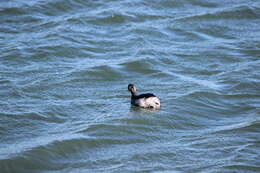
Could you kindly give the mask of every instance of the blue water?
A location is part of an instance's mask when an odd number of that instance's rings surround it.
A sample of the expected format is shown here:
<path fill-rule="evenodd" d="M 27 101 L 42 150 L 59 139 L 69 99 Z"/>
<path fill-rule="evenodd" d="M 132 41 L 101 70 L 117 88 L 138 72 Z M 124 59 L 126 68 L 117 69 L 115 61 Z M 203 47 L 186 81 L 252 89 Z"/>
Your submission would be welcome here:
<path fill-rule="evenodd" d="M 117 172 L 191 173 L 198 172 L 216 173 L 221 172 L 260 172 L 260 67 L 260 1 L 247 0 L 225 1 L 202 0 L 116 1 L 49 0 L 45 1 L 35 0 L 0 1 L 0 173 L 34 173 Z M 160 98 L 162 109 L 155 111 L 137 108 L 130 105 L 130 94 L 126 88 L 129 83 L 135 84 L 139 93 L 153 93 Z"/>

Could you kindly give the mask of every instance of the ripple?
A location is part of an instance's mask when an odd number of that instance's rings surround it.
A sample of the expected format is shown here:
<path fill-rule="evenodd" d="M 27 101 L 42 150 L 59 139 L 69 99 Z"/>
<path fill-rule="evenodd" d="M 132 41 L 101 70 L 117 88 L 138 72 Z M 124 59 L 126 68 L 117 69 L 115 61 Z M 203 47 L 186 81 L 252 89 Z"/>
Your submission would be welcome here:
<path fill-rule="evenodd" d="M 141 126 L 137 124 L 95 124 L 97 125 L 92 125 L 85 129 L 79 131 L 78 133 L 82 134 L 83 133 L 93 137 L 98 137 L 111 138 L 115 138 L 119 139 L 120 143 L 143 143 L 147 141 L 143 139 L 145 139 L 142 132 L 149 132 L 149 133 L 154 131 L 149 126 L 145 125 L 145 127 Z M 126 138 L 123 136 L 127 135 L 128 137 Z M 120 142 L 120 138 L 122 137 L 122 139 Z"/>
<path fill-rule="evenodd" d="M 219 127 L 216 129 L 214 130 L 218 133 L 226 133 L 242 131 L 250 131 L 250 129 L 256 129 L 260 127 L 260 120 L 252 120 L 254 121 L 244 122 L 238 123 L 230 125 Z"/>
<path fill-rule="evenodd" d="M 250 171 L 248 170 L 253 171 L 257 172 L 260 171 L 260 167 L 256 165 L 252 164 L 248 164 L 250 163 L 246 164 L 231 164 L 227 166 L 224 166 L 225 169 L 235 171 Z"/>
<path fill-rule="evenodd" d="M 210 88 L 210 89 L 219 90 L 223 88 L 224 86 L 220 84 L 217 84 L 216 82 L 208 80 L 199 79 L 192 77 L 184 75 L 173 73 L 169 71 L 165 71 L 165 73 L 172 74 L 170 75 L 175 76 L 181 79 L 182 80 L 198 84 L 199 85 Z"/>
<path fill-rule="evenodd" d="M 127 17 L 119 14 L 112 14 L 107 16 L 106 16 L 102 18 L 98 18 L 94 20 L 88 22 L 95 23 L 99 23 L 104 25 L 111 24 L 121 24 L 125 22 L 126 18 Z"/>
<path fill-rule="evenodd" d="M 156 73 L 159 71 L 153 68 L 153 61 L 149 61 L 149 59 L 141 59 L 141 60 L 129 62 L 121 64 L 121 65 L 123 68 L 123 70 L 129 73 L 130 72 L 145 74 L 149 74 Z"/>
<path fill-rule="evenodd" d="M 236 6 L 229 8 L 218 10 L 215 11 L 210 13 L 205 13 L 193 15 L 178 19 L 179 20 L 183 20 L 187 21 L 194 20 L 210 20 L 223 19 L 227 20 L 228 19 L 257 19 L 257 14 L 254 9 L 253 9 L 248 6 L 241 5 L 243 6 Z"/>

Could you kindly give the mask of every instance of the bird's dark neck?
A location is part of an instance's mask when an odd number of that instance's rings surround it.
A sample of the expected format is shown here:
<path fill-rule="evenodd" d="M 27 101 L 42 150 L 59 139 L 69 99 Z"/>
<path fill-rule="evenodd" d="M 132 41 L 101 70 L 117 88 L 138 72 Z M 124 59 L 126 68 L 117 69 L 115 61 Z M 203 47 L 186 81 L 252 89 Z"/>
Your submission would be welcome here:
<path fill-rule="evenodd" d="M 131 92 L 132 97 L 138 96 L 137 95 L 137 93 L 132 91 Z"/>

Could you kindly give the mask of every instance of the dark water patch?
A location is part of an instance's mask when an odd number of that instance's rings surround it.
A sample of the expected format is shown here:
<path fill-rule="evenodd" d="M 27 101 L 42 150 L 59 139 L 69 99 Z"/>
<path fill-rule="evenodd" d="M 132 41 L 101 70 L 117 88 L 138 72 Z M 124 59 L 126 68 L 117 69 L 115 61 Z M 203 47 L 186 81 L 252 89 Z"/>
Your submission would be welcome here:
<path fill-rule="evenodd" d="M 205 37 L 209 39 L 214 39 L 218 38 L 225 39 L 233 39 L 232 35 L 229 33 L 230 29 L 229 27 L 221 25 L 212 24 L 208 24 L 208 25 L 202 27 L 198 27 L 197 30 L 200 34 L 201 32 L 203 37 L 205 33 Z"/>
<path fill-rule="evenodd" d="M 235 93 L 247 94 L 251 95 L 255 95 L 255 97 L 258 97 L 259 95 L 258 91 L 259 85 L 259 83 L 257 82 L 251 81 L 239 82 L 239 79 L 234 75 L 231 79 L 230 77 L 230 81 L 227 82 L 226 78 L 223 78 L 223 81 L 225 81 L 225 83 L 233 84 L 231 85 L 230 86 L 230 87 L 229 91 Z M 244 77 L 247 78 L 249 77 Z M 237 74 L 236 72 L 235 74 Z"/>
<path fill-rule="evenodd" d="M 44 54 L 53 56 L 60 57 L 62 56 L 70 58 L 77 57 L 84 57 L 87 55 L 78 50 L 80 49 L 77 47 L 66 45 L 59 44 L 57 45 L 50 45 L 52 46 L 47 45 L 38 47 L 37 50 L 38 51 L 42 52 L 44 56 Z M 34 52 L 35 52 L 35 50 L 31 50 Z"/>
<path fill-rule="evenodd" d="M 123 78 L 123 76 L 121 72 L 116 69 L 109 66 L 99 66 L 92 70 L 87 72 L 87 76 L 89 76 L 91 78 L 95 78 L 97 80 L 103 80 L 101 81 L 106 80 L 110 81 L 112 80 L 116 80 L 120 78 Z"/>
<path fill-rule="evenodd" d="M 70 153 L 77 153 L 77 152 L 81 153 L 86 152 L 92 148 L 106 147 L 107 146 L 121 144 L 125 144 L 133 142 L 142 143 L 143 140 L 131 140 L 133 141 L 124 140 L 120 139 L 119 135 L 116 140 L 110 138 L 105 136 L 101 137 L 101 135 L 98 139 L 94 137 L 83 138 L 59 141 L 54 142 L 45 147 L 49 148 L 55 152 L 59 155 L 65 157 Z"/>
<path fill-rule="evenodd" d="M 150 74 L 158 72 L 158 70 L 154 69 L 153 70 L 152 63 L 152 62 L 147 59 L 142 59 L 144 60 L 140 60 L 126 63 L 121 64 L 121 66 L 123 66 L 124 71 L 133 73 L 148 74 Z"/>
<path fill-rule="evenodd" d="M 181 8 L 185 8 L 185 7 L 187 8 L 192 6 L 193 7 L 197 6 L 200 7 L 210 8 L 214 8 L 218 6 L 219 5 L 214 2 L 207 1 L 195 0 L 189 1 L 191 0 L 186 0 L 182 2 L 177 1 L 163 0 L 165 1 L 160 1 L 159 5 L 160 5 L 165 8 L 169 8 L 174 9 L 177 7 Z"/>
<path fill-rule="evenodd" d="M 110 138 L 115 138 L 119 139 L 122 138 L 122 140 L 128 143 L 136 143 L 137 141 L 141 142 L 145 142 L 147 140 L 142 140 L 145 136 L 145 138 L 149 137 L 150 140 L 155 140 L 156 138 L 156 136 L 152 136 L 151 137 L 152 133 L 149 134 L 149 133 L 144 136 L 143 137 L 144 132 L 143 134 L 144 131 L 149 132 L 151 132 L 151 128 L 147 126 L 145 127 L 138 126 L 134 125 L 112 124 L 99 124 L 97 125 L 93 125 L 89 127 L 86 129 L 80 131 L 79 133 L 83 133 L 87 135 L 92 137 L 96 137 L 101 138 L 99 137 Z"/>
<path fill-rule="evenodd" d="M 41 170 L 52 170 L 52 171 L 61 169 L 56 166 L 55 165 L 56 169 L 54 168 L 50 168 L 53 166 L 49 166 L 52 164 L 49 160 L 44 163 L 44 161 L 42 161 L 39 159 L 35 158 L 33 161 L 29 159 L 19 158 L 15 159 L 11 159 L 1 160 L 1 163 L 0 167 L 2 171 L 9 172 L 14 172 L 12 173 L 19 172 L 33 172 Z M 19 168 L 16 167 L 18 166 Z"/>
<path fill-rule="evenodd" d="M 136 29 L 131 31 L 143 37 L 146 35 L 150 37 L 156 37 L 161 39 L 163 38 L 167 38 L 167 35 L 164 33 L 160 31 L 157 31 L 157 28 L 145 28 L 141 29 Z"/>
<path fill-rule="evenodd" d="M 222 127 L 218 128 L 217 134 L 218 133 L 237 133 L 241 132 L 242 135 L 242 132 L 246 132 L 248 135 L 249 138 L 250 136 L 249 134 L 250 132 L 253 137 L 252 133 L 253 134 L 258 133 L 259 130 L 256 129 L 258 129 L 260 124 L 259 121 L 260 120 L 250 120 L 252 121 L 243 122 L 231 125 L 229 125 Z M 254 138 L 257 139 L 258 141 L 258 138 Z"/>
<path fill-rule="evenodd" d="M 244 56 L 252 56 L 252 58 L 257 58 L 255 62 L 255 64 L 259 64 L 258 60 L 259 56 L 258 57 L 259 53 L 260 42 L 256 40 L 254 40 L 255 36 L 258 36 L 257 32 L 252 31 L 255 33 L 253 36 L 248 35 L 250 36 L 249 37 L 253 40 L 248 40 L 235 43 L 234 46 L 235 44 L 235 49 L 240 52 L 244 54 Z M 251 27 L 254 28 L 258 28 L 256 27 Z"/>
<path fill-rule="evenodd" d="M 43 145 L 37 146 L 31 149 L 18 154 L 20 155 L 11 158 L 9 159 L 13 160 L 18 163 L 18 159 L 22 158 L 27 161 L 29 165 L 34 163 L 34 164 L 39 165 L 45 164 L 47 161 L 47 165 L 51 163 L 56 166 L 52 166 L 59 169 L 60 169 L 59 164 L 63 162 L 62 160 L 65 159 L 65 160 L 69 159 L 70 154 L 71 155 L 83 157 L 83 154 L 88 157 L 89 157 L 92 152 L 91 149 L 104 148 L 111 146 L 115 146 L 120 145 L 132 143 L 141 143 L 144 141 L 142 140 L 135 139 L 129 140 L 123 140 L 118 137 L 117 136 L 118 140 L 110 139 L 104 136 L 105 137 L 99 137 L 99 139 L 95 138 L 77 138 L 68 140 L 64 139 L 60 140 L 55 140 Z M 7 166 L 8 164 L 12 164 L 12 160 L 10 163 L 7 159 L 7 163 L 2 166 Z M 28 158 L 36 158 L 32 161 Z M 54 163 L 58 163 L 58 165 L 55 165 Z M 35 161 L 37 162 L 35 163 L 33 162 Z M 23 167 L 22 164 L 21 167 Z M 89 151 L 90 153 L 87 152 Z M 60 160 L 61 162 L 58 161 Z M 24 165 L 25 166 L 28 164 Z"/>
<path fill-rule="evenodd" d="M 252 9 L 248 6 L 237 6 L 229 8 L 228 8 L 209 13 L 202 13 L 185 17 L 183 18 L 177 19 L 183 21 L 206 20 L 215 20 L 226 19 L 224 20 L 233 19 L 231 20 L 240 19 L 257 19 L 258 17 L 257 13 Z"/>
<path fill-rule="evenodd" d="M 62 1 L 63 0 L 59 0 L 54 2 L 50 1 L 44 2 L 40 2 L 36 5 L 33 8 L 34 11 L 36 11 L 40 12 L 45 15 L 50 16 L 56 16 L 60 15 L 65 14 L 80 6 L 77 2 L 72 0 L 68 0 Z"/>
<path fill-rule="evenodd" d="M 194 0 L 190 1 L 186 1 L 188 2 L 195 6 L 197 6 L 209 8 L 214 8 L 218 7 L 218 4 L 216 2 L 208 1 Z"/>
<path fill-rule="evenodd" d="M 216 14 L 216 16 L 221 18 L 228 19 L 254 19 L 258 18 L 258 16 L 256 12 L 257 11 L 253 11 L 255 10 L 249 7 L 251 6 L 236 6 L 238 7 L 233 7 L 233 8 L 222 11 L 221 12 Z M 210 17 L 215 17 L 215 15 L 214 15 Z"/>
<path fill-rule="evenodd" d="M 232 164 L 228 166 L 224 166 L 225 171 L 226 170 L 235 171 L 251 171 L 256 172 L 260 171 L 260 167 L 256 165 L 248 163 L 249 164 Z"/>
<path fill-rule="evenodd" d="M 226 112 L 225 115 L 232 114 L 236 112 L 238 113 L 236 114 L 242 114 L 255 109 L 255 107 L 249 105 L 252 101 L 253 102 L 258 99 L 258 96 L 250 95 L 250 98 L 248 94 L 238 94 L 226 95 L 219 93 L 212 93 L 196 92 L 194 93 L 189 94 L 187 98 L 194 98 L 192 102 L 195 102 L 192 104 L 197 106 L 200 110 L 199 112 L 203 110 L 204 109 L 209 109 L 213 112 Z M 243 101 L 238 101 L 242 99 L 240 98 L 244 98 Z"/>
<path fill-rule="evenodd" d="M 3 117 L 6 117 L 6 119 L 13 119 L 10 121 L 35 121 L 40 122 L 40 121 L 52 123 L 59 123 L 64 122 L 64 121 L 57 117 L 53 116 L 47 116 L 49 115 L 44 112 L 42 113 L 28 112 L 24 112 L 26 113 L 1 113 L 2 118 Z"/>
<path fill-rule="evenodd" d="M 3 33 L 8 34 L 15 34 L 19 33 L 19 30 L 17 28 L 13 27 L 6 26 L 2 26 L 1 25 L 0 30 L 2 34 L 0 34 L 1 38 L 1 39 L 5 39 L 5 36 L 2 36 Z"/>
<path fill-rule="evenodd" d="M 60 26 L 59 25 L 59 22 L 51 19 L 47 19 L 47 20 L 41 22 L 36 25 L 32 26 L 34 27 L 28 28 L 27 27 L 28 31 L 33 31 L 37 33 L 41 32 L 40 33 L 40 35 L 36 38 L 40 39 L 44 39 L 45 41 L 45 37 L 48 41 L 50 37 L 51 38 L 57 38 L 58 34 L 59 33 L 55 32 L 56 27 Z M 48 31 L 49 32 L 44 32 L 44 31 Z"/>
<path fill-rule="evenodd" d="M 154 14 L 147 13 L 143 12 L 141 13 L 137 13 L 129 12 L 132 16 L 131 15 L 130 21 L 133 23 L 143 23 L 147 22 L 147 25 L 150 26 L 151 21 L 154 21 L 163 20 L 169 16 L 162 16 Z"/>
<path fill-rule="evenodd" d="M 13 82 L 7 79 L 1 79 L 0 77 L 0 84 L 3 86 L 7 86 L 11 84 Z"/>
<path fill-rule="evenodd" d="M 22 8 L 12 7 L 8 7 L 10 8 L 4 8 L 0 10 L 0 15 L 3 17 L 9 17 L 11 15 L 21 15 L 26 14 L 26 10 Z"/>
<path fill-rule="evenodd" d="M 127 20 L 127 17 L 120 14 L 98 14 L 105 17 L 102 17 L 90 20 L 88 22 L 95 24 L 106 25 L 111 24 L 109 25 L 113 24 L 111 25 L 116 24 L 122 24 L 126 21 L 124 20 Z"/>

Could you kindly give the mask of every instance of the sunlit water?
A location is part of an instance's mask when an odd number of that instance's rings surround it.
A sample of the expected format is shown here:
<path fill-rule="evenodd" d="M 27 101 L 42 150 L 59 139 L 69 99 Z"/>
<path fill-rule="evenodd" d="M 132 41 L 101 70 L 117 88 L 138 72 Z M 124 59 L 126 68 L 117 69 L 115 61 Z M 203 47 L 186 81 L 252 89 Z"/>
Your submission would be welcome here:
<path fill-rule="evenodd" d="M 43 173 L 127 172 L 188 172 L 192 173 L 197 172 L 260 172 L 260 2 L 256 0 L 217 1 L 209 0 L 168 0 L 150 1 L 146 0 L 126 1 L 41 0 L 0 1 L 0 173 Z M 128 83 L 134 83 L 140 93 L 151 92 L 161 99 L 162 108 L 158 111 L 154 111 L 130 107 L 130 94 L 127 90 Z"/>

